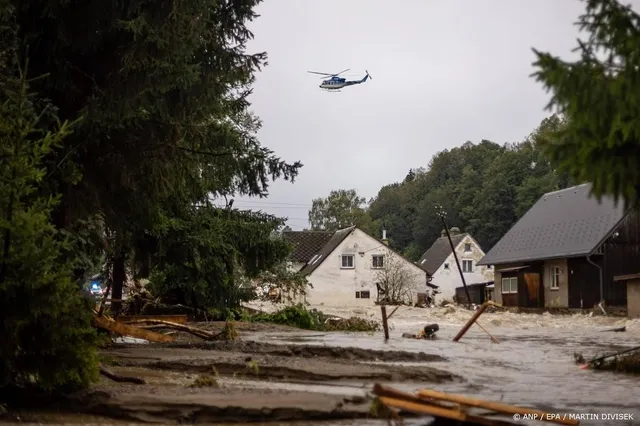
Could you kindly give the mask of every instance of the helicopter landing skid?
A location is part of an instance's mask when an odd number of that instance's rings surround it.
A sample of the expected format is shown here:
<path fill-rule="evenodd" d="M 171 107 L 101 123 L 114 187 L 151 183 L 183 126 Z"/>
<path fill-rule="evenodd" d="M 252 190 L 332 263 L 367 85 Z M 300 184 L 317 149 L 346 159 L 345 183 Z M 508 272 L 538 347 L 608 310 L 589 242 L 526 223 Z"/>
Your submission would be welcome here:
<path fill-rule="evenodd" d="M 338 92 L 338 93 L 342 91 L 339 89 L 323 89 L 323 91 L 331 93 L 334 92 Z"/>

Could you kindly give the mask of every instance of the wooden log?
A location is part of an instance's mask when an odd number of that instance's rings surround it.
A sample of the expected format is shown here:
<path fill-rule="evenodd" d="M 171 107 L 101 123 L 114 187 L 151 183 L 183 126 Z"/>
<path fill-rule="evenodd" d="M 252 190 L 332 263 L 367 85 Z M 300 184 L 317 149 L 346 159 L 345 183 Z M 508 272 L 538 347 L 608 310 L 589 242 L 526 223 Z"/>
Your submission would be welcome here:
<path fill-rule="evenodd" d="M 145 319 L 143 320 L 138 320 L 130 321 L 129 324 L 142 323 L 152 324 L 157 325 L 162 325 L 178 330 L 190 333 L 205 340 L 214 340 L 218 338 L 221 334 L 220 332 L 216 334 L 194 327 L 181 324 L 175 323 L 168 321 L 149 319 Z"/>
<path fill-rule="evenodd" d="M 138 338 L 154 342 L 173 342 L 175 338 L 149 330 L 143 329 L 126 324 L 117 321 L 111 320 L 101 316 L 94 316 L 92 321 L 94 326 L 100 328 L 122 335 Z"/>
<path fill-rule="evenodd" d="M 536 409 L 514 406 L 497 402 L 486 401 L 478 399 L 466 397 L 461 395 L 449 394 L 433 390 L 423 389 L 417 393 L 422 398 L 434 399 L 434 400 L 451 402 L 470 407 L 482 408 L 504 414 L 535 415 L 538 420 L 567 425 L 579 425 L 579 421 L 574 419 L 560 419 L 553 415 Z"/>
<path fill-rule="evenodd" d="M 187 315 L 133 315 L 129 316 L 119 316 L 118 319 L 120 321 L 126 323 L 144 320 L 158 320 L 172 322 L 170 323 L 183 324 L 181 325 L 187 324 L 188 320 Z"/>
<path fill-rule="evenodd" d="M 113 372 L 102 365 L 100 365 L 100 373 L 106 377 L 116 382 L 121 382 L 139 384 L 146 384 L 146 381 L 144 379 L 136 377 L 119 375 Z"/>

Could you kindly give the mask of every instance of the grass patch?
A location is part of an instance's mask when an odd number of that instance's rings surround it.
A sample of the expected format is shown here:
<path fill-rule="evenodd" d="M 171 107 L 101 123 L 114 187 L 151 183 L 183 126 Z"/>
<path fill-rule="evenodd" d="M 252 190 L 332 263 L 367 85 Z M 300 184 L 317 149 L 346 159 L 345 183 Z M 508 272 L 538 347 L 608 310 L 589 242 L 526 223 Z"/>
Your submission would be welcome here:
<path fill-rule="evenodd" d="M 226 321 L 224 326 L 220 335 L 220 339 L 222 340 L 229 341 L 234 341 L 238 339 L 239 338 L 239 334 L 236 329 L 235 327 L 235 323 L 232 321 Z"/>
<path fill-rule="evenodd" d="M 380 330 L 380 324 L 376 321 L 368 320 L 356 317 L 352 317 L 347 319 L 336 319 L 323 313 L 316 309 L 309 310 L 303 305 L 293 305 L 270 314 L 259 314 L 250 318 L 251 322 L 270 323 L 290 326 L 308 330 L 327 331 L 371 332 Z"/>
<path fill-rule="evenodd" d="M 217 378 L 210 374 L 204 374 L 197 377 L 193 382 L 188 385 L 188 387 L 195 388 L 200 388 L 207 387 L 218 388 L 219 384 Z"/>

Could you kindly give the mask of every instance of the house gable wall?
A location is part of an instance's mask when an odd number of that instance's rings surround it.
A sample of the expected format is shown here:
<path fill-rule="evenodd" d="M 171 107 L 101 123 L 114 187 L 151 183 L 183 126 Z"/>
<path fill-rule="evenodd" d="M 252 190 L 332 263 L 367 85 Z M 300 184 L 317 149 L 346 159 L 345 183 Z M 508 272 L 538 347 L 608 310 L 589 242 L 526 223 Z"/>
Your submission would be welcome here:
<path fill-rule="evenodd" d="M 494 269 L 487 266 L 477 266 L 476 264 L 483 258 L 485 254 L 475 240 L 468 235 L 466 235 L 455 249 L 462 268 L 462 260 L 472 260 L 473 272 L 468 273 L 464 273 L 466 284 L 472 284 L 486 282 L 494 280 Z M 454 297 L 456 288 L 463 285 L 457 267 L 453 253 L 452 252 L 433 274 L 432 283 L 439 286 L 438 300 L 450 300 Z M 465 248 L 465 244 L 471 244 L 471 251 L 466 253 Z M 448 264 L 448 268 L 444 267 Z"/>
<path fill-rule="evenodd" d="M 314 305 L 337 306 L 362 306 L 373 305 L 377 299 L 376 275 L 380 272 L 372 267 L 373 255 L 384 255 L 385 266 L 391 264 L 387 259 L 391 259 L 398 264 L 402 264 L 410 274 L 410 281 L 409 285 L 414 303 L 417 301 L 417 293 L 426 293 L 426 283 L 427 275 L 425 271 L 391 250 L 384 244 L 357 228 L 343 240 L 329 256 L 309 275 L 308 279 L 312 286 L 308 291 L 306 299 L 309 304 Z M 354 256 L 354 269 L 342 269 L 342 254 Z M 369 291 L 370 298 L 356 298 L 356 292 Z"/>

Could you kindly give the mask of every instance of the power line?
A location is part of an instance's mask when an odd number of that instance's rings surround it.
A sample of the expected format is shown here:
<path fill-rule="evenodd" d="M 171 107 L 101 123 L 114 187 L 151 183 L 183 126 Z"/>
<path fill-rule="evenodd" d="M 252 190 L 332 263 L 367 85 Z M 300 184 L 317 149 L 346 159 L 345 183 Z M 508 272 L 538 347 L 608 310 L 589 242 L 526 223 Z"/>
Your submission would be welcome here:
<path fill-rule="evenodd" d="M 291 206 L 312 207 L 312 204 L 302 203 L 293 203 L 279 202 L 265 201 L 249 199 L 250 200 L 235 200 L 235 203 L 244 203 L 260 205 L 276 205 Z"/>
<path fill-rule="evenodd" d="M 296 209 L 301 210 L 299 209 L 309 210 L 309 207 L 302 207 L 286 206 L 282 206 L 260 205 L 256 205 L 234 204 L 234 207 L 243 208 L 264 209 L 264 208 L 273 209 Z"/>

